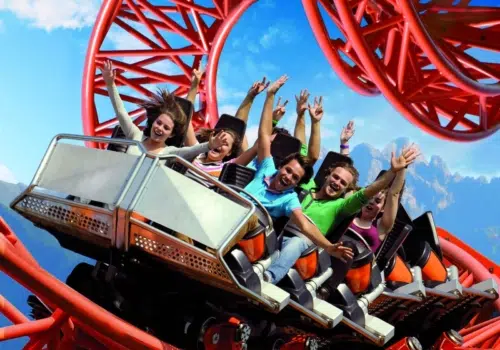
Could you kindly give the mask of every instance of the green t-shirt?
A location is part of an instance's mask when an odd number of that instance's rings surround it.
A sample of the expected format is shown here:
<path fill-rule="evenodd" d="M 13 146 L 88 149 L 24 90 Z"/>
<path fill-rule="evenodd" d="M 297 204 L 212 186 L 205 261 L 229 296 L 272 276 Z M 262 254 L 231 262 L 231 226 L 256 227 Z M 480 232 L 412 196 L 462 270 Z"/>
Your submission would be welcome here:
<path fill-rule="evenodd" d="M 304 144 L 301 144 L 300 155 L 303 155 L 301 156 L 306 157 L 308 154 L 308 146 Z"/>
<path fill-rule="evenodd" d="M 312 198 L 311 192 L 302 200 L 302 207 L 303 213 L 309 217 L 316 225 L 321 232 L 326 235 L 331 227 L 340 223 L 341 220 L 349 216 L 356 214 L 364 205 L 368 203 L 368 198 L 365 196 L 363 188 L 347 198 L 340 198 L 333 200 L 316 200 Z"/>

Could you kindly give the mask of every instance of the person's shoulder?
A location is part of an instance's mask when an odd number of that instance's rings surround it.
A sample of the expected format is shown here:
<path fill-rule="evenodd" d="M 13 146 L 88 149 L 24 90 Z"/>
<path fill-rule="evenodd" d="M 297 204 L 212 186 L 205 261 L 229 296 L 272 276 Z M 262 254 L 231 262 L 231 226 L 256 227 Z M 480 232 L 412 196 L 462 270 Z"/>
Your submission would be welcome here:
<path fill-rule="evenodd" d="M 300 189 L 301 188 L 305 190 L 309 190 L 317 187 L 317 185 L 314 179 L 311 179 L 309 182 L 304 184 L 300 185 Z"/>

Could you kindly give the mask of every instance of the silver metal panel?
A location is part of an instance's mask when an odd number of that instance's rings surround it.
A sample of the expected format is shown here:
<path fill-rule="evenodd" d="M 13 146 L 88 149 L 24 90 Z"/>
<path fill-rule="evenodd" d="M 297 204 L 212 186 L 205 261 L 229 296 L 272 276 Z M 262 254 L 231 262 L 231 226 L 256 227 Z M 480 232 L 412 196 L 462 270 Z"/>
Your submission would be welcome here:
<path fill-rule="evenodd" d="M 157 169 L 146 186 L 135 207 L 135 212 L 177 232 L 182 233 L 199 242 L 211 248 L 217 249 L 242 221 L 251 209 L 242 206 L 214 192 L 202 185 L 162 165 L 158 165 Z"/>
<path fill-rule="evenodd" d="M 52 191 L 65 193 L 109 204 L 115 203 L 121 191 L 139 158 L 139 156 L 116 152 L 110 152 L 62 143 L 57 143 L 51 156 L 40 176 L 38 186 L 45 188 Z"/>

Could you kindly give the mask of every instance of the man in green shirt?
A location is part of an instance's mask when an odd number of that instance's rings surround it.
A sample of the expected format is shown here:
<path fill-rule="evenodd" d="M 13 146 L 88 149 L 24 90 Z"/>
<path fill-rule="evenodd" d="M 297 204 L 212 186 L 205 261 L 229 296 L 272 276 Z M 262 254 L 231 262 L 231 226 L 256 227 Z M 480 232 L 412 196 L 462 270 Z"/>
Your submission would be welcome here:
<path fill-rule="evenodd" d="M 389 186 L 397 173 L 412 163 L 420 155 L 415 147 L 404 148 L 400 156 L 396 158 L 393 151 L 391 159 L 391 168 L 385 174 L 368 186 L 356 192 L 347 198 L 342 197 L 351 184 L 355 184 L 358 178 L 358 172 L 353 166 L 347 163 L 336 163 L 330 169 L 323 185 L 320 189 L 314 189 L 314 184 L 310 185 L 309 192 L 302 202 L 303 213 L 315 224 L 324 236 L 331 227 L 339 223 L 341 219 L 356 213 L 373 197 L 379 192 Z M 274 284 L 278 283 L 286 274 L 300 256 L 313 242 L 304 234 L 298 234 L 288 239 L 284 243 L 277 259 L 273 261 L 270 267 L 265 273 L 265 279 Z"/>

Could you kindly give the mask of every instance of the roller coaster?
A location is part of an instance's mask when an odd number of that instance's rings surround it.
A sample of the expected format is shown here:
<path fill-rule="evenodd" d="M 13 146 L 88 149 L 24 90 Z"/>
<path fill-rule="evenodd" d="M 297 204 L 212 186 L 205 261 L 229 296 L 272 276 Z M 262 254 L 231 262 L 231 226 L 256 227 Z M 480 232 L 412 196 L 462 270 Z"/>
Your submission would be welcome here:
<path fill-rule="evenodd" d="M 128 147 L 142 147 L 141 143 L 120 138 L 117 120 L 100 112 L 95 99 L 108 93 L 98 68 L 109 58 L 117 69 L 116 84 L 132 89 L 135 94 L 121 94 L 122 100 L 138 104 L 151 94 L 143 85 L 169 83 L 196 128 L 216 126 L 219 121 L 216 82 L 220 54 L 230 31 L 255 0 L 176 0 L 153 3 L 143 0 L 104 0 L 94 26 L 85 61 L 82 91 L 82 118 L 85 136 L 61 134 L 53 138 L 29 186 L 11 204 L 11 208 L 58 240 L 62 247 L 96 260 L 96 264 L 79 263 L 63 283 L 53 276 L 37 262 L 5 221 L 0 218 L 0 270 L 32 293 L 27 301 L 32 310 L 32 321 L 1 295 L 0 310 L 13 324 L 0 329 L 0 342 L 28 336 L 27 349 L 317 349 L 321 348 L 390 349 L 500 349 L 499 291 L 500 267 L 436 224 L 431 211 L 412 219 L 401 204 L 394 227 L 376 252 L 345 222 L 327 233 L 330 240 L 349 242 L 356 253 L 351 267 L 314 246 L 304 252 L 284 279 L 275 286 L 262 278 L 282 237 L 292 227 L 275 223 L 259 202 L 242 195 L 244 186 L 255 176 L 252 169 L 228 163 L 217 180 L 177 156 L 132 155 L 125 152 Z M 492 135 L 500 127 L 500 68 L 497 63 L 483 62 L 473 55 L 477 49 L 499 52 L 494 36 L 500 26 L 500 7 L 471 6 L 470 1 L 432 0 L 428 1 L 364 0 L 302 0 L 303 7 L 318 43 L 336 73 L 346 85 L 363 96 L 384 95 L 401 115 L 430 134 L 452 141 L 472 142 Z M 102 43 L 116 25 L 144 44 L 145 49 L 104 50 Z M 207 57 L 207 70 L 199 92 L 199 106 L 194 106 L 182 98 L 189 90 L 191 70 Z M 236 232 L 256 213 L 264 225 L 237 242 Z M 153 64 L 164 61 L 177 65 L 178 73 L 155 72 Z M 138 126 L 146 120 L 144 109 L 129 112 Z M 318 174 L 342 155 L 331 152 L 325 158 Z M 280 152 L 293 153 L 299 148 L 289 137 Z M 188 170 L 212 185 L 208 188 L 185 176 Z M 338 37 L 327 30 L 327 20 L 336 24 Z M 178 239 L 174 232 L 184 232 L 195 244 Z M 143 34 L 134 23 L 142 26 L 150 35 Z"/>

